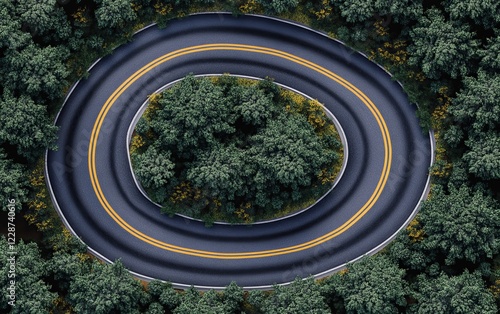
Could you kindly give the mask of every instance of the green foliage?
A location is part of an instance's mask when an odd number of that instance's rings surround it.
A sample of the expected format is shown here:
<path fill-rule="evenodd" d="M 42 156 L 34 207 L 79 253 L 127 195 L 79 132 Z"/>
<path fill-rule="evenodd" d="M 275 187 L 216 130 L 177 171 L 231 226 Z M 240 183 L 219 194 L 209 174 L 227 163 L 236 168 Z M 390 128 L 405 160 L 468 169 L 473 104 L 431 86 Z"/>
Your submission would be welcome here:
<path fill-rule="evenodd" d="M 446 20 L 440 10 L 434 8 L 426 11 L 425 15 L 422 16 L 417 26 L 412 29 L 410 35 L 413 42 L 409 47 L 410 56 L 409 60 L 409 64 L 421 66 L 423 72 L 428 78 L 435 79 L 439 79 L 445 77 L 457 78 L 468 74 L 472 71 L 471 63 L 479 43 L 468 25 Z"/>
<path fill-rule="evenodd" d="M 87 261 L 91 258 L 83 252 L 73 254 L 61 251 L 56 251 L 49 261 L 47 267 L 52 276 L 53 279 L 57 281 L 57 287 L 58 291 L 65 295 L 68 291 L 71 283 L 77 276 L 82 276 L 90 271 L 90 263 Z"/>
<path fill-rule="evenodd" d="M 147 188 L 158 189 L 167 184 L 174 175 L 173 169 L 175 165 L 170 161 L 170 152 L 154 148 L 156 147 L 152 145 L 142 154 L 135 155 L 134 164 L 137 165 L 134 170 L 141 183 Z"/>
<path fill-rule="evenodd" d="M 95 14 L 97 21 L 97 25 L 101 28 L 121 28 L 125 27 L 129 23 L 136 19 L 136 14 L 132 8 L 130 0 L 102 0 L 99 5 L 95 12 Z"/>
<path fill-rule="evenodd" d="M 38 314 L 48 313 L 53 307 L 53 303 L 57 295 L 50 291 L 50 286 L 42 279 L 47 273 L 47 264 L 41 257 L 38 247 L 35 243 L 25 243 L 21 240 L 17 245 L 14 245 L 14 251 L 10 247 L 3 235 L 0 239 L 0 286 L 3 292 L 0 298 L 0 310 L 11 309 L 10 313 L 17 314 L 31 313 Z M 11 286 L 11 280 L 15 281 L 15 306 L 11 307 L 8 303 L 7 288 Z M 15 277 L 9 276 L 12 257 L 15 257 Z M 8 252 L 16 252 L 14 255 Z"/>
<path fill-rule="evenodd" d="M 170 311 L 176 308 L 181 302 L 181 298 L 179 294 L 175 291 L 170 283 L 167 283 L 156 280 L 152 280 L 148 285 L 148 289 L 149 295 L 166 309 Z"/>
<path fill-rule="evenodd" d="M 500 22 L 500 2 L 493 0 L 444 0 L 446 10 L 450 15 L 451 19 L 456 20 L 460 19 L 465 21 L 472 20 L 477 24 L 482 25 L 487 29 L 493 27 L 495 24 Z"/>
<path fill-rule="evenodd" d="M 420 18 L 423 14 L 423 5 L 422 1 L 404 0 L 376 0 L 374 4 L 376 11 L 379 15 L 387 16 L 387 18 L 394 19 L 394 21 L 400 23 L 404 27 L 409 26 Z"/>
<path fill-rule="evenodd" d="M 346 21 L 353 23 L 359 22 L 363 22 L 373 17 L 375 10 L 375 1 L 355 0 L 357 1 L 339 0 L 331 0 L 331 3 L 338 7 L 340 11 L 342 16 L 345 17 Z"/>
<path fill-rule="evenodd" d="M 496 71 L 500 71 L 500 29 L 494 29 L 494 36 L 490 38 L 487 38 L 487 43 L 483 49 L 479 51 L 479 54 L 481 58 L 480 66 L 481 64 L 482 69 L 487 70 Z"/>
<path fill-rule="evenodd" d="M 25 0 L 17 3 L 16 8 L 18 17 L 24 28 L 27 28 L 32 36 L 47 41 L 47 39 L 66 40 L 71 36 L 71 28 L 64 10 L 57 4 L 57 0 Z"/>
<path fill-rule="evenodd" d="M 77 313 L 88 313 L 103 314 L 115 312 L 122 313 L 139 313 L 139 302 L 146 296 L 139 281 L 133 279 L 120 261 L 110 264 L 103 264 L 97 261 L 93 261 L 90 271 L 82 274 L 76 274 L 70 284 L 68 299 Z"/>
<path fill-rule="evenodd" d="M 27 183 L 25 177 L 26 174 L 23 166 L 19 164 L 15 163 L 11 160 L 6 158 L 6 155 L 0 147 L 0 181 L 2 184 L 0 190 L 0 203 L 2 207 L 2 211 L 7 211 L 8 209 L 7 204 L 9 204 L 9 200 L 15 200 L 15 207 L 18 213 L 21 209 L 21 204 L 27 200 L 27 192 L 26 187 Z"/>
<path fill-rule="evenodd" d="M 407 228 L 406 232 L 402 232 L 389 246 L 389 257 L 400 264 L 404 268 L 410 270 L 422 272 L 426 270 L 435 257 L 432 253 L 427 251 L 423 246 L 421 241 L 412 240 L 409 235 L 410 232 Z"/>
<path fill-rule="evenodd" d="M 26 45 L 31 39 L 30 35 L 21 31 L 21 25 L 20 21 L 16 17 L 16 10 L 11 0 L 0 0 L 0 48 L 7 48 L 13 50 L 17 49 L 22 46 Z"/>
<path fill-rule="evenodd" d="M 465 260 L 473 263 L 477 263 L 498 254 L 500 247 L 500 227 L 499 204 L 490 197 L 479 191 L 473 192 L 465 185 L 457 189 L 451 185 L 449 193 L 445 193 L 441 186 L 434 186 L 431 198 L 424 203 L 419 216 L 419 220 L 426 235 L 423 245 L 429 250 L 438 252 L 446 257 L 445 262 L 449 265 L 453 264 L 458 260 Z"/>
<path fill-rule="evenodd" d="M 441 274 L 435 279 L 422 275 L 419 276 L 412 293 L 412 297 L 418 302 L 409 306 L 409 313 L 455 313 L 459 314 L 478 313 L 484 314 L 491 313 L 497 313 L 497 308 L 492 295 L 485 287 L 481 278 L 475 274 L 471 274 L 466 271 L 462 275 L 450 277 L 445 274 Z"/>
<path fill-rule="evenodd" d="M 445 139 L 451 147 L 465 147 L 464 153 L 462 157 L 466 164 L 469 172 L 484 180 L 496 179 L 500 178 L 500 171 L 498 143 L 499 143 L 498 126 L 500 122 L 500 81 L 500 75 L 479 71 L 477 78 L 471 77 L 464 78 L 463 82 L 464 86 L 452 101 L 452 105 L 448 110 L 453 124 L 445 134 Z"/>
<path fill-rule="evenodd" d="M 325 314 L 330 312 L 320 292 L 320 288 L 315 282 L 313 278 L 303 279 L 297 278 L 289 286 L 274 286 L 274 291 L 268 294 L 261 291 L 251 291 L 249 299 L 249 303 L 262 313 L 271 314 L 279 314 L 283 313 L 292 314 L 301 314 L 305 313 L 318 314 Z"/>
<path fill-rule="evenodd" d="M 379 254 L 371 257 L 366 257 L 360 261 L 348 266 L 346 270 L 334 275 L 323 282 L 323 289 L 326 294 L 331 296 L 336 296 L 342 300 L 346 313 L 398 313 L 400 308 L 406 306 L 406 297 L 408 293 L 408 286 L 404 278 L 405 270 L 401 268 L 385 255 Z"/>
<path fill-rule="evenodd" d="M 168 213 L 179 212 L 199 218 L 209 212 L 212 218 L 249 221 L 250 214 L 269 215 L 280 209 L 291 200 L 295 202 L 306 197 L 319 197 L 331 183 L 336 162 L 340 159 L 337 150 L 341 147 L 333 126 L 318 103 L 301 99 L 297 102 L 289 93 L 282 93 L 276 85 L 267 80 L 251 84 L 240 84 L 236 78 L 225 76 L 216 79 L 188 77 L 160 95 L 151 96 L 152 109 L 148 109 L 135 128 L 142 145 L 135 145 L 131 151 L 135 172 L 140 181 L 155 201 L 164 204 Z"/>
<path fill-rule="evenodd" d="M 67 83 L 65 80 L 69 74 L 69 72 L 64 63 L 69 55 L 69 50 L 63 46 L 54 46 L 40 47 L 35 44 L 31 44 L 20 50 L 8 50 L 4 58 L 0 59 L 0 73 L 4 76 L 5 88 L 24 94 L 29 95 L 35 99 L 43 99 L 47 98 L 53 100 L 62 97 L 64 91 L 63 86 Z"/>
<path fill-rule="evenodd" d="M 469 172 L 485 180 L 496 179 L 500 179 L 500 135 L 498 132 L 490 131 L 482 135 L 478 140 L 470 139 L 464 143 L 471 148 L 463 155 L 463 159 L 468 165 Z"/>
<path fill-rule="evenodd" d="M 288 12 L 294 10 L 297 6 L 299 2 L 299 0 L 258 0 L 260 4 L 264 7 L 269 14 L 280 14 L 286 12 Z"/>
<path fill-rule="evenodd" d="M 193 313 L 208 314 L 214 314 L 225 313 L 229 314 L 234 313 L 240 313 L 240 308 L 243 301 L 243 291 L 236 284 L 232 283 L 222 292 L 218 292 L 211 290 L 201 293 L 194 288 L 190 288 L 186 290 L 181 294 L 182 300 L 179 306 L 171 312 L 175 314 L 189 314 Z"/>
<path fill-rule="evenodd" d="M 3 95 L 0 99 L 0 143 L 7 143 L 17 147 L 18 154 L 27 158 L 32 162 L 41 153 L 48 148 L 55 148 L 54 142 L 55 142 L 57 129 L 48 117 L 45 106 L 35 103 L 29 96 L 23 95 L 18 98 L 14 97 L 8 90 L 5 90 Z"/>

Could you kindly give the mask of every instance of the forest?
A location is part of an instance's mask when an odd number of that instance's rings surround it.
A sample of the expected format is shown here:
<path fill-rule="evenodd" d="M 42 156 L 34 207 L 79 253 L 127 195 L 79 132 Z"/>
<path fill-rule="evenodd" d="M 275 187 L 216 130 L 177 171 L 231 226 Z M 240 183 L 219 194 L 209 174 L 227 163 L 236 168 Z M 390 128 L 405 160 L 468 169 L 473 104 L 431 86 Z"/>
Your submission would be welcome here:
<path fill-rule="evenodd" d="M 14 313 L 405 313 L 497 313 L 500 305 L 500 39 L 500 2 L 491 0 L 351 0 L 0 0 L 0 193 L 2 220 L 0 246 L 0 311 Z M 134 32 L 153 22 L 167 28 L 169 20 L 204 11 L 229 11 L 236 15 L 252 13 L 276 16 L 305 24 L 338 39 L 382 65 L 402 83 L 410 101 L 417 104 L 423 133 L 432 128 L 436 142 L 436 161 L 431 169 L 432 185 L 430 196 L 423 204 L 418 215 L 394 241 L 379 253 L 347 266 L 344 270 L 324 279 L 298 279 L 288 286 L 276 286 L 273 291 L 244 291 L 235 284 L 228 285 L 224 291 L 175 290 L 171 284 L 157 281 L 147 283 L 134 279 L 120 261 L 107 265 L 87 253 L 86 247 L 64 228 L 51 202 L 44 179 L 44 158 L 46 149 L 56 149 L 57 128 L 52 123 L 73 83 L 86 77 L 88 67 L 97 59 L 111 53 L 113 48 L 133 39 Z M 10 254 L 16 252 L 16 300 L 14 308 L 9 304 Z M 12 246 L 8 239 L 10 213 L 15 213 L 17 243 Z"/>
<path fill-rule="evenodd" d="M 150 103 L 135 128 L 135 134 L 132 138 L 130 152 L 133 170 L 140 183 L 152 200 L 163 206 L 162 211 L 171 214 L 178 213 L 203 220 L 208 224 L 212 221 L 246 223 L 279 217 L 302 209 L 322 196 L 331 188 L 342 163 L 341 143 L 333 123 L 327 116 L 320 103 L 280 87 L 269 78 L 260 81 L 238 78 L 229 75 L 199 78 L 189 75 L 180 82 L 161 93 L 150 96 Z"/>

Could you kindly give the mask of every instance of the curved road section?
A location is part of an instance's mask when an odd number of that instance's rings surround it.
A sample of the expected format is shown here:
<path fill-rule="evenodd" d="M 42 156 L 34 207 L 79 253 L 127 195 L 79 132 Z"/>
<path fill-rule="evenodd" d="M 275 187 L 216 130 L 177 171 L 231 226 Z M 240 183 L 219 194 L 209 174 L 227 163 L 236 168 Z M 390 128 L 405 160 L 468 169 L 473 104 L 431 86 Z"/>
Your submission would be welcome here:
<path fill-rule="evenodd" d="M 48 151 L 46 170 L 54 201 L 67 227 L 87 244 L 93 253 L 107 261 L 119 259 L 134 273 L 143 278 L 156 278 L 173 282 L 178 287 L 220 288 L 233 281 L 246 288 L 262 288 L 291 281 L 298 276 L 324 276 L 365 255 L 377 251 L 408 223 L 426 194 L 428 186 L 428 169 L 432 160 L 432 145 L 429 135 L 424 135 L 415 116 L 415 107 L 409 103 L 400 86 L 380 67 L 336 41 L 312 30 L 283 21 L 255 16 L 234 17 L 227 14 L 202 14 L 171 22 L 165 29 L 150 27 L 136 34 L 133 42 L 120 47 L 92 66 L 88 79 L 80 81 L 72 90 L 56 121 L 59 128 L 58 151 Z M 127 131 L 141 105 L 159 88 L 191 73 L 198 75 L 228 73 L 262 78 L 267 77 L 319 100 L 333 113 L 343 127 L 349 147 L 349 156 L 344 175 L 335 188 L 313 207 L 303 213 L 281 220 L 249 226 L 217 224 L 210 228 L 194 220 L 163 215 L 137 188 L 130 167 L 127 150 Z"/>

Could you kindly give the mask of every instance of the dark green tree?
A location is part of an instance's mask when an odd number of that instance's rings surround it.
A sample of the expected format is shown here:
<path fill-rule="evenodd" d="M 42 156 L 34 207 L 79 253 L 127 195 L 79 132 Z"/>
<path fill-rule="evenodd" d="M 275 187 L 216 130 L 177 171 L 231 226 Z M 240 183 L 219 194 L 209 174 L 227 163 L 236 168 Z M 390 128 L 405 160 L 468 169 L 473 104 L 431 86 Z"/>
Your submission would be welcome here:
<path fill-rule="evenodd" d="M 98 3 L 99 3 L 98 7 L 95 12 L 95 14 L 97 21 L 97 25 L 101 28 L 123 28 L 127 26 L 137 18 L 136 14 L 132 8 L 132 4 L 130 0 L 99 0 Z"/>
<path fill-rule="evenodd" d="M 472 20 L 477 24 L 484 26 L 486 28 L 490 28 L 500 21 L 500 5 L 497 1 L 491 0 L 446 0 L 445 3 L 446 11 L 449 12 L 451 19 L 455 20 L 459 19 L 464 21 L 466 24 L 468 19 Z"/>
<path fill-rule="evenodd" d="M 2 54 L 2 49 L 6 49 L 15 50 L 26 45 L 31 41 L 31 37 L 28 33 L 22 32 L 21 28 L 21 24 L 19 20 L 15 18 L 16 14 L 16 8 L 11 0 L 0 0 L 0 57 Z"/>
<path fill-rule="evenodd" d="M 160 304 L 166 309 L 170 311 L 174 310 L 181 302 L 181 298 L 179 293 L 175 291 L 171 283 L 162 282 L 158 280 L 152 280 L 148 285 L 148 291 L 151 297 Z"/>
<path fill-rule="evenodd" d="M 249 300 L 250 304 L 256 308 L 262 313 L 273 314 L 287 313 L 288 314 L 301 314 L 305 313 L 318 314 L 325 314 L 330 312 L 320 292 L 320 288 L 315 282 L 313 278 L 303 279 L 298 278 L 287 286 L 282 286 L 276 285 L 271 293 L 267 294 L 261 291 L 252 291 Z"/>
<path fill-rule="evenodd" d="M 463 159 L 469 172 L 484 180 L 495 179 L 500 178 L 500 168 L 498 162 L 498 138 L 497 127 L 500 122 L 500 101 L 498 101 L 500 94 L 500 75 L 496 74 L 491 74 L 484 71 L 479 71 L 477 77 L 466 77 L 463 81 L 463 87 L 457 94 L 448 110 L 450 115 L 452 124 L 445 134 L 445 139 L 451 147 L 460 148 L 465 148 Z"/>
<path fill-rule="evenodd" d="M 446 257 L 445 264 L 453 264 L 458 260 L 465 260 L 473 263 L 477 263 L 498 254 L 500 247 L 500 223 L 499 206 L 497 202 L 489 196 L 483 195 L 482 191 L 472 192 L 467 186 L 463 186 L 458 189 L 452 186 L 447 194 L 440 185 L 433 187 L 432 196 L 423 205 L 419 214 L 419 220 L 425 233 L 424 246 L 429 250 L 438 252 Z"/>
<path fill-rule="evenodd" d="M 389 245 L 389 254 L 390 258 L 398 262 L 403 268 L 415 271 L 425 271 L 435 257 L 431 252 L 427 251 L 423 246 L 421 240 L 410 238 L 408 230 L 405 230 Z"/>
<path fill-rule="evenodd" d="M 224 313 L 224 307 L 221 301 L 219 294 L 213 290 L 201 293 L 194 288 L 190 288 L 185 291 L 182 295 L 182 299 L 181 304 L 172 312 L 175 314 L 181 314 L 200 313 L 209 314 Z"/>
<path fill-rule="evenodd" d="M 28 95 L 35 99 L 45 100 L 45 98 L 52 100 L 62 97 L 69 72 L 65 64 L 70 52 L 66 47 L 60 46 L 54 47 L 50 46 L 44 47 L 40 47 L 34 44 L 30 45 L 20 50 L 8 50 L 4 58 L 0 60 L 0 64 L 2 68 L 0 72 L 4 77 L 5 87 L 13 91 Z"/>
<path fill-rule="evenodd" d="M 151 302 L 153 303 L 150 303 L 148 308 L 146 312 L 144 313 L 149 314 L 164 314 L 165 312 L 164 308 L 163 307 L 160 303 L 155 302 Z"/>
<path fill-rule="evenodd" d="M 48 117 L 45 106 L 35 103 L 29 96 L 23 95 L 18 98 L 13 96 L 11 92 L 5 90 L 3 95 L 0 99 L 0 143 L 7 143 L 17 147 L 18 154 L 33 160 L 36 158 L 48 148 L 55 149 L 55 143 L 57 128 Z"/>
<path fill-rule="evenodd" d="M 258 0 L 266 10 L 268 13 L 273 14 L 280 14 L 286 12 L 293 11 L 297 6 L 299 2 L 299 0 Z"/>
<path fill-rule="evenodd" d="M 33 37 L 40 38 L 45 41 L 48 39 L 61 40 L 67 40 L 71 35 L 71 29 L 64 10 L 58 5 L 57 0 L 28 0 L 24 1 L 21 1 L 16 4 L 17 15 L 22 25 L 23 29 L 27 29 Z"/>
<path fill-rule="evenodd" d="M 481 58 L 480 64 L 483 69 L 489 71 L 500 71 L 500 29 L 496 28 L 494 31 L 494 36 L 487 38 L 487 44 L 478 52 Z"/>
<path fill-rule="evenodd" d="M 241 306 L 243 302 L 243 290 L 234 283 L 230 283 L 223 292 L 218 292 L 211 290 L 201 293 L 194 288 L 189 288 L 181 294 L 181 302 L 172 312 L 175 314 L 203 313 L 209 314 L 228 313 L 226 314 L 241 313 Z"/>
<path fill-rule="evenodd" d="M 423 14 L 423 5 L 422 1 L 406 0 L 377 0 L 373 2 L 375 7 L 377 15 L 385 16 L 385 19 L 389 21 L 393 20 L 399 23 L 403 26 L 408 26 L 419 19 Z"/>
<path fill-rule="evenodd" d="M 498 132 L 490 131 L 481 136 L 478 140 L 472 139 L 467 140 L 465 144 L 471 149 L 463 154 L 463 160 L 467 163 L 469 172 L 484 180 L 496 179 L 500 179 L 500 135 Z"/>
<path fill-rule="evenodd" d="M 0 310 L 5 310 L 10 309 L 10 313 L 17 314 L 31 313 L 38 314 L 48 313 L 54 307 L 53 303 L 57 296 L 56 294 L 50 291 L 50 286 L 43 280 L 47 273 L 47 262 L 42 259 L 40 252 L 36 243 L 24 243 L 22 240 L 12 249 L 3 235 L 0 239 L 0 286 L 3 292 L 1 296 Z M 8 304 L 11 300 L 8 296 L 12 285 L 15 290 L 15 307 Z M 11 271 L 11 265 L 15 265 L 13 273 Z M 13 255 L 9 252 L 15 252 Z"/>
<path fill-rule="evenodd" d="M 168 183 L 169 181 L 175 174 L 173 170 L 176 165 L 170 160 L 171 152 L 156 148 L 153 144 L 147 148 L 147 150 L 142 154 L 135 155 L 134 163 L 137 165 L 134 169 L 141 183 L 147 188 L 159 189 Z"/>
<path fill-rule="evenodd" d="M 349 265 L 345 271 L 342 271 L 325 280 L 323 284 L 323 289 L 325 294 L 340 297 L 343 301 L 346 313 L 398 313 L 400 308 L 404 308 L 407 304 L 405 299 L 408 294 L 408 285 L 404 279 L 405 273 L 405 269 L 400 269 L 398 265 L 385 255 L 379 254 L 371 257 L 366 257 L 360 261 Z"/>
<path fill-rule="evenodd" d="M 417 26 L 413 28 L 410 34 L 412 42 L 408 49 L 410 53 L 409 63 L 415 66 L 419 66 L 427 77 L 433 79 L 439 79 L 446 77 L 456 78 L 466 75 L 472 71 L 472 59 L 475 58 L 476 51 L 479 45 L 475 35 L 467 24 L 447 21 L 440 10 L 433 8 L 426 11 L 425 15 L 422 16 Z"/>
<path fill-rule="evenodd" d="M 65 294 L 69 291 L 70 283 L 78 276 L 82 276 L 91 270 L 91 262 L 87 260 L 88 256 L 84 253 L 76 254 L 60 251 L 56 251 L 48 262 L 48 269 L 51 274 L 53 279 L 57 282 L 57 288 L 60 293 Z"/>
<path fill-rule="evenodd" d="M 151 125 L 153 131 L 158 135 L 163 149 L 176 148 L 176 151 L 183 152 L 183 157 L 190 158 L 195 155 L 200 147 L 214 144 L 216 141 L 215 134 L 230 134 L 235 132 L 234 127 L 230 125 L 235 122 L 235 117 L 231 116 L 232 107 L 227 104 L 220 88 L 215 86 L 207 79 L 197 79 L 192 76 L 187 76 L 180 84 L 164 93 L 159 101 L 161 108 L 157 113 L 157 118 L 152 120 Z"/>
<path fill-rule="evenodd" d="M 0 181 L 2 184 L 0 190 L 0 204 L 2 204 L 2 211 L 7 211 L 9 202 L 9 200 L 13 200 L 16 202 L 15 207 L 18 213 L 21 209 L 22 203 L 26 201 L 27 195 L 26 184 L 27 186 L 26 174 L 23 166 L 14 162 L 10 159 L 7 159 L 6 155 L 0 147 Z"/>
<path fill-rule="evenodd" d="M 139 313 L 139 304 L 146 295 L 139 281 L 135 280 L 119 261 L 112 264 L 102 264 L 98 261 L 94 261 L 89 272 L 75 276 L 71 282 L 68 295 L 68 299 L 76 312 L 83 313 L 91 313 L 102 314 L 115 312 L 122 313 Z"/>
<path fill-rule="evenodd" d="M 444 273 L 435 279 L 427 277 L 426 275 L 420 275 L 412 292 L 412 297 L 416 299 L 416 303 L 409 305 L 409 313 L 454 313 L 458 314 L 479 313 L 483 314 L 492 313 L 497 313 L 497 307 L 494 301 L 492 294 L 485 288 L 483 280 L 475 274 L 471 274 L 466 271 L 462 275 L 450 277 Z"/>
<path fill-rule="evenodd" d="M 423 6 L 421 1 L 403 0 L 369 0 L 365 1 L 359 0 L 354 1 L 340 0 L 330 0 L 331 5 L 339 11 L 340 15 L 346 19 L 346 21 L 352 23 L 356 26 L 361 26 L 365 27 L 364 22 L 377 19 L 383 18 L 385 23 L 389 23 L 393 21 L 400 23 L 404 26 L 417 20 L 423 13 Z"/>

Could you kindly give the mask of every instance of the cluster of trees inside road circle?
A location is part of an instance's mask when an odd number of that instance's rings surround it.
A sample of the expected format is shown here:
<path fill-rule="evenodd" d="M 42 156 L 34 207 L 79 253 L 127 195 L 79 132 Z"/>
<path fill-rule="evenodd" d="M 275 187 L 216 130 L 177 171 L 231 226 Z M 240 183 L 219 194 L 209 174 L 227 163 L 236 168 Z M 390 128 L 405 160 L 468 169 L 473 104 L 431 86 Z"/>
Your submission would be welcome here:
<path fill-rule="evenodd" d="M 341 145 L 333 124 L 317 101 L 309 100 L 295 93 L 280 88 L 269 79 L 256 82 L 225 75 L 217 78 L 197 78 L 190 76 L 160 94 L 153 95 L 145 113 L 136 126 L 131 155 L 135 174 L 152 199 L 164 206 L 163 210 L 168 213 L 180 213 L 197 218 L 248 222 L 264 217 L 270 217 L 283 210 L 285 206 L 316 199 L 326 192 L 332 184 L 341 159 L 339 152 Z"/>
<path fill-rule="evenodd" d="M 487 0 L 410 1 L 406 0 L 235 0 L 0 0 L 0 194 L 2 213 L 6 210 L 6 200 L 15 197 L 19 205 L 17 219 L 25 219 L 43 234 L 43 240 L 33 243 L 18 243 L 17 302 L 13 313 L 79 312 L 108 313 L 112 312 L 185 313 L 189 309 L 200 312 L 293 313 L 311 312 L 322 313 L 464 313 L 496 313 L 500 304 L 499 254 L 500 244 L 499 200 L 500 162 L 499 137 L 500 97 L 500 2 Z M 278 287 L 271 293 L 254 292 L 246 294 L 233 285 L 224 293 L 175 292 L 168 284 L 154 283 L 145 288 L 132 279 L 119 263 L 113 266 L 98 263 L 86 254 L 84 249 L 65 245 L 71 238 L 62 227 L 45 188 L 43 173 L 43 156 L 45 148 L 52 148 L 58 131 L 51 123 L 73 81 L 86 76 L 86 69 L 97 58 L 111 52 L 113 47 L 130 39 L 133 31 L 155 20 L 164 26 L 170 18 L 184 16 L 190 12 L 207 10 L 273 14 L 305 23 L 347 43 L 381 64 L 402 82 L 411 100 L 419 105 L 418 115 L 424 128 L 434 128 L 437 142 L 435 164 L 431 170 L 433 185 L 429 200 L 425 202 L 419 214 L 391 245 L 375 256 L 349 266 L 346 270 L 316 283 L 310 280 L 298 281 L 287 287 Z M 0 287 L 7 288 L 5 239 L 1 239 Z M 7 301 L 2 299 L 0 310 L 7 310 Z"/>

